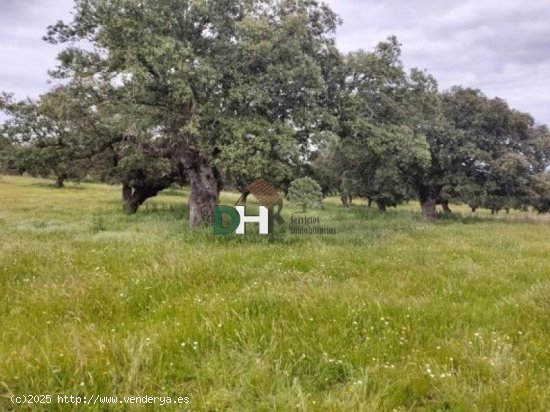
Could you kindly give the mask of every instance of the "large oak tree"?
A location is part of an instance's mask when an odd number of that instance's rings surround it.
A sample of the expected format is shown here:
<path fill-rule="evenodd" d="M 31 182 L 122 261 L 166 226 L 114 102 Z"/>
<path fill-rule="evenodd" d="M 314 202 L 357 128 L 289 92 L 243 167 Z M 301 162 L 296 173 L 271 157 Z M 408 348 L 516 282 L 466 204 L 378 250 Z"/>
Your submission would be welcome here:
<path fill-rule="evenodd" d="M 53 74 L 57 77 L 69 79 L 73 85 L 88 85 L 105 90 L 112 86 L 113 91 L 105 100 L 111 104 L 114 98 L 125 105 L 124 113 L 120 113 L 127 123 L 126 128 L 154 130 L 172 159 L 177 159 L 183 166 L 191 187 L 190 206 L 190 224 L 194 227 L 210 221 L 223 183 L 220 162 L 242 161 L 246 155 L 246 139 L 258 139 L 263 150 L 276 152 L 292 146 L 307 152 L 309 136 L 320 123 L 319 99 L 324 95 L 325 82 L 322 64 L 334 51 L 333 33 L 339 21 L 335 14 L 323 3 L 311 0 L 211 0 L 76 0 L 73 22 L 60 22 L 50 27 L 47 40 L 66 43 L 67 47 L 59 56 L 60 65 Z M 288 158 L 290 153 L 283 153 L 279 157 Z"/>

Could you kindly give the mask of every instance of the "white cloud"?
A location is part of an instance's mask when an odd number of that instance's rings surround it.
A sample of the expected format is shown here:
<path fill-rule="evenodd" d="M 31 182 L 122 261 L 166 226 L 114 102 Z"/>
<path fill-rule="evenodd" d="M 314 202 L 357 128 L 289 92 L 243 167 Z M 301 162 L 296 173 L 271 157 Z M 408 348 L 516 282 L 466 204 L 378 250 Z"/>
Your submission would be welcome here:
<path fill-rule="evenodd" d="M 0 90 L 14 93 L 19 98 L 36 97 L 49 89 L 48 83 L 49 79 L 47 71 L 55 67 L 56 63 L 56 58 L 59 48 L 43 41 L 41 37 L 46 34 L 47 26 L 54 23 L 58 20 L 68 18 L 73 4 L 73 0 L 25 0 L 16 2 L 11 0 L 0 0 L 0 8 L 3 12 L 0 16 L 0 54 L 4 57 L 0 66 Z"/>
<path fill-rule="evenodd" d="M 361 48 L 367 49 L 394 33 L 403 44 L 403 61 L 407 66 L 425 68 L 437 78 L 442 89 L 459 84 L 482 89 L 488 96 L 498 96 L 507 100 L 512 107 L 529 112 L 540 122 L 550 123 L 550 70 L 550 4 L 545 0 L 465 0 L 458 2 L 451 0 L 387 0 L 383 2 L 372 0 L 328 0 L 332 7 L 345 20 L 338 36 L 338 44 L 342 50 L 349 51 Z"/>

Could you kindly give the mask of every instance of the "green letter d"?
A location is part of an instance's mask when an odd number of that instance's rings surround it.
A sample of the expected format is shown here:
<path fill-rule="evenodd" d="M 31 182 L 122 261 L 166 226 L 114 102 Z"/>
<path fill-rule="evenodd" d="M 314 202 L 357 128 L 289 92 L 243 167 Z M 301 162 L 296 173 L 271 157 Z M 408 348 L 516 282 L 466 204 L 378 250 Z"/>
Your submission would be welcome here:
<path fill-rule="evenodd" d="M 228 206 L 216 206 L 214 210 L 214 217 L 213 221 L 214 225 L 214 235 L 227 235 L 231 234 L 236 231 L 240 223 L 240 216 L 238 212 L 235 208 Z M 223 214 L 230 216 L 230 222 L 227 227 L 223 227 Z"/>

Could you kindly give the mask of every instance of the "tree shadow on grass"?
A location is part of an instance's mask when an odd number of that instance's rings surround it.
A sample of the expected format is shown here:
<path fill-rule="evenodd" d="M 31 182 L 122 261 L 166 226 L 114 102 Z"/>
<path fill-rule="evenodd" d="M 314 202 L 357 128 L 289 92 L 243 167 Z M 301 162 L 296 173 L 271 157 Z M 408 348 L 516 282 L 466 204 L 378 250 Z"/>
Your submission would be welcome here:
<path fill-rule="evenodd" d="M 153 202 L 146 201 L 143 205 L 141 205 L 135 214 L 127 214 L 124 210 L 124 202 L 120 199 L 110 199 L 103 202 L 115 208 L 115 210 L 122 215 L 139 217 L 140 216 L 148 216 L 152 215 L 165 216 L 171 216 L 181 218 L 183 214 L 187 220 L 189 212 L 189 208 L 187 204 L 183 203 L 179 203 L 159 202 L 158 199 Z"/>
<path fill-rule="evenodd" d="M 28 185 L 31 187 L 46 189 L 52 189 L 56 190 L 60 192 L 65 192 L 80 191 L 87 190 L 85 189 L 87 188 L 80 184 L 66 184 L 62 187 L 57 187 L 54 183 L 44 182 L 35 182 L 37 183 L 32 183 Z"/>
<path fill-rule="evenodd" d="M 156 201 L 158 202 L 150 203 L 146 202 L 145 204 L 141 206 L 136 215 L 149 216 L 155 216 L 164 217 L 175 220 L 183 220 L 188 221 L 189 212 L 189 208 L 187 204 L 181 203 L 163 203 Z"/>
<path fill-rule="evenodd" d="M 549 224 L 549 222 L 542 220 L 538 217 L 543 215 L 536 215 L 531 212 L 526 212 L 521 215 L 497 215 L 493 216 L 466 214 L 459 212 L 454 212 L 450 214 L 446 213 L 439 213 L 438 217 L 434 222 L 436 225 L 445 226 L 458 223 L 469 225 L 482 223 L 499 224 L 534 224 L 538 225 L 545 224 Z"/>
<path fill-rule="evenodd" d="M 490 215 L 470 212 L 454 211 L 449 214 L 439 210 L 437 218 L 431 223 L 444 226 L 458 223 L 466 225 L 484 223 L 500 224 L 504 223 L 533 224 L 549 224 L 550 220 L 544 219 L 544 216 L 550 216 L 533 212 L 521 212 L 521 214 L 516 213 L 508 215 L 504 214 Z M 330 209 L 330 214 L 335 221 L 344 221 L 353 220 L 353 218 L 372 221 L 389 222 L 403 219 L 414 222 L 428 222 L 422 215 L 420 210 L 417 211 L 408 209 L 399 208 L 390 208 L 385 213 L 381 213 L 375 208 L 369 208 L 365 206 L 352 206 L 348 208 L 338 207 Z M 350 220 L 349 216 L 354 216 Z"/>
<path fill-rule="evenodd" d="M 304 243 L 298 236 L 291 236 L 286 227 L 277 227 L 273 232 L 268 235 L 260 235 L 254 228 L 250 227 L 245 236 L 241 236 L 234 234 L 225 236 L 215 235 L 212 227 L 204 227 L 199 229 L 189 229 L 185 231 L 185 236 L 189 241 L 198 240 L 224 247 L 236 247 L 249 245 L 258 246 L 283 245 L 287 246 Z"/>
<path fill-rule="evenodd" d="M 159 197 L 165 196 L 176 197 L 180 198 L 181 197 L 186 197 L 190 194 L 190 190 L 186 187 L 178 188 L 171 187 L 173 188 L 166 189 L 162 191 L 159 193 Z"/>

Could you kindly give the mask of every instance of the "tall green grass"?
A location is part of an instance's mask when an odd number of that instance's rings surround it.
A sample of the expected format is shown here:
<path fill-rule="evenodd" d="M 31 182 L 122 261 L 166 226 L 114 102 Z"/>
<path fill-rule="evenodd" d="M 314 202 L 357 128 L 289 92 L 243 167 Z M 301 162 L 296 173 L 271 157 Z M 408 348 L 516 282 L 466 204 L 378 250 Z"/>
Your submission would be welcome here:
<path fill-rule="evenodd" d="M 482 211 L 474 215 L 458 205 L 456 215 L 430 224 L 421 219 L 414 203 L 381 215 L 359 203 L 348 211 L 339 206 L 336 199 L 329 199 L 324 210 L 311 211 L 327 226 L 338 228 L 335 236 L 293 236 L 280 227 L 273 236 L 215 237 L 210 229 L 188 230 L 186 198 L 189 191 L 172 190 L 147 202 L 136 216 L 122 214 L 118 187 L 84 183 L 57 190 L 46 180 L 5 176 L 0 179 L 0 410 L 75 410 L 312 411 L 550 411 L 550 218 L 519 212 L 493 217 Z M 190 396 L 188 406 L 114 405 L 12 405 L 11 394 L 178 396 Z M 233 204 L 239 196 L 224 192 L 222 203 Z M 284 206 L 287 220 L 294 209 Z"/>

